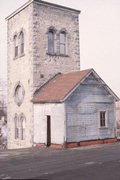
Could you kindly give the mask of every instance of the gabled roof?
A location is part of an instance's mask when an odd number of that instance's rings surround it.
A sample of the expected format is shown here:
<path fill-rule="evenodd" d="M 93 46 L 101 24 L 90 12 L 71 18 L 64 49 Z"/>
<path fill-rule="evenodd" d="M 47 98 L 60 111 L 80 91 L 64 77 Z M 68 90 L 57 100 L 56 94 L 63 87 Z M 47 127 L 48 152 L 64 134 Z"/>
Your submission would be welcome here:
<path fill-rule="evenodd" d="M 113 96 L 116 101 L 120 100 L 119 99 L 115 94 L 105 83 L 93 69 L 88 69 L 86 70 L 80 71 L 68 73 L 69 74 L 58 74 L 57 76 L 47 83 L 42 87 L 39 90 L 34 96 L 32 100 L 33 103 L 41 103 L 50 102 L 48 103 L 55 102 L 62 102 L 66 100 L 69 96 L 84 80 L 92 73 L 98 78 L 101 84 L 103 84 L 105 89 Z"/>
<path fill-rule="evenodd" d="M 117 102 L 119 99 L 115 94 L 105 83 L 98 75 L 93 69 L 88 69 L 86 70 L 80 71 L 68 73 L 69 74 L 58 74 L 57 76 L 47 83 L 42 87 L 40 89 L 34 96 L 32 100 L 33 103 L 42 103 L 49 102 L 47 103 L 56 102 L 62 102 L 66 100 L 69 96 L 84 80 L 92 73 L 98 78 L 101 84 L 103 84 L 105 89 L 114 97 Z"/>
<path fill-rule="evenodd" d="M 43 86 L 37 94 L 33 97 L 32 102 L 36 103 L 41 102 L 59 102 L 64 100 L 64 99 L 77 84 L 81 82 L 81 81 L 87 74 L 91 72 L 91 69 L 88 69 L 88 70 L 73 72 L 66 74 L 59 74 L 45 85 L 46 86 Z"/>
<path fill-rule="evenodd" d="M 35 95 L 32 100 L 33 103 L 37 103 L 54 102 L 62 102 L 66 100 L 69 96 L 84 80 L 92 73 L 99 79 L 100 83 L 104 85 L 105 89 L 114 97 L 117 102 L 119 99 L 115 94 L 105 83 L 98 75 L 93 69 L 88 69 L 86 70 L 80 71 L 68 73 L 69 74 L 59 74 L 54 78 L 52 80 L 45 84 L 45 86 L 41 87 L 39 91 Z"/>

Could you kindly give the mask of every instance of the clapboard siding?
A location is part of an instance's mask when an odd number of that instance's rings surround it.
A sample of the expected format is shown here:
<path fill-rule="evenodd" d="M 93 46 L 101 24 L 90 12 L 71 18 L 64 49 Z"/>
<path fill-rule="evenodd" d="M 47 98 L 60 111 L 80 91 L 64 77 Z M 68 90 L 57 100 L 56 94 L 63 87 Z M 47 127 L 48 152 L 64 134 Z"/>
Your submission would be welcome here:
<path fill-rule="evenodd" d="M 84 83 L 79 86 L 73 93 L 66 102 L 66 114 L 67 128 L 66 126 L 67 132 L 67 142 L 78 142 L 88 140 L 97 139 L 114 138 L 115 136 L 115 113 L 114 100 L 112 96 L 105 89 L 103 85 L 99 84 L 98 80 L 94 79 L 94 78 L 91 74 L 91 79 L 90 77 L 84 81 Z M 100 111 L 106 111 L 107 113 L 107 128 L 100 128 L 100 122 L 99 115 Z"/>

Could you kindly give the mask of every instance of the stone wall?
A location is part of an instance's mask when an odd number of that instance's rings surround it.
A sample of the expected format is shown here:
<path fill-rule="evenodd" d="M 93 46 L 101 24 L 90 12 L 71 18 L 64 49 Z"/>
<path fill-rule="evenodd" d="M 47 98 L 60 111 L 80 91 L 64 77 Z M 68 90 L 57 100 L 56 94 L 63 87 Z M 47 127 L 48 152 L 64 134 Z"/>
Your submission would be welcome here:
<path fill-rule="evenodd" d="M 32 4 L 27 7 L 8 20 L 8 35 L 7 33 L 8 39 L 8 148 L 28 147 L 32 146 L 32 135 L 33 137 L 32 129 L 33 123 L 32 125 L 33 117 L 33 106 L 31 102 L 30 101 L 33 95 L 33 70 L 32 63 L 33 65 L 32 58 L 32 43 L 33 43 L 31 38 L 32 26 L 32 18 L 33 6 Z M 15 125 L 14 121 L 15 115 L 16 113 L 19 117 L 22 112 L 25 116 L 26 120 L 26 136 L 25 140 L 22 141 L 18 139 L 15 139 Z M 23 30 L 25 37 L 25 49 L 24 54 L 25 55 L 14 58 L 14 43 L 13 38 L 16 33 L 17 36 L 19 40 L 19 34 L 21 30 Z M 25 94 L 23 102 L 20 107 L 17 105 L 14 98 L 15 88 L 18 82 L 20 82 L 24 88 Z"/>
<path fill-rule="evenodd" d="M 33 39 L 34 43 L 33 48 L 33 59 L 34 63 L 33 65 L 34 69 L 33 76 L 34 88 L 38 87 L 44 82 L 54 75 L 55 74 L 59 72 L 65 73 L 73 71 L 80 70 L 79 41 L 79 16 L 78 12 L 73 12 L 69 10 L 56 8 L 57 7 L 51 7 L 44 4 L 40 4 L 34 3 L 33 12 Z M 53 55 L 48 54 L 48 31 L 50 27 L 54 28 L 56 32 L 55 35 L 56 51 Z M 63 28 L 66 32 L 67 36 L 66 41 L 67 51 L 65 57 L 63 54 L 63 56 L 59 54 L 59 33 Z"/>
<path fill-rule="evenodd" d="M 33 144 L 33 138 L 34 134 L 33 129 L 33 105 L 31 102 L 32 97 L 35 90 L 55 74 L 59 72 L 67 73 L 66 72 L 76 71 L 80 69 L 79 44 L 79 20 L 78 15 L 80 14 L 76 11 L 72 11 L 64 8 L 60 8 L 56 6 L 50 6 L 44 2 L 41 4 L 34 1 L 31 2 L 8 17 L 7 22 L 7 29 L 8 27 L 7 35 L 8 43 L 7 41 L 8 49 L 8 104 L 8 148 L 16 148 L 31 147 Z M 67 56 L 61 56 L 57 53 L 53 55 L 49 55 L 47 52 L 47 32 L 49 27 L 54 26 L 58 35 L 61 29 L 65 29 L 67 33 Z M 13 38 L 15 34 L 19 39 L 19 34 L 21 30 L 24 32 L 25 40 L 25 51 L 24 55 L 14 58 L 14 43 Z M 24 113 L 25 121 L 25 140 L 15 139 L 15 116 L 19 117 Z M 15 101 L 15 86 L 20 83 L 24 90 L 24 98 L 22 103 L 19 107 Z M 57 37 L 56 35 L 56 41 L 58 41 Z"/>

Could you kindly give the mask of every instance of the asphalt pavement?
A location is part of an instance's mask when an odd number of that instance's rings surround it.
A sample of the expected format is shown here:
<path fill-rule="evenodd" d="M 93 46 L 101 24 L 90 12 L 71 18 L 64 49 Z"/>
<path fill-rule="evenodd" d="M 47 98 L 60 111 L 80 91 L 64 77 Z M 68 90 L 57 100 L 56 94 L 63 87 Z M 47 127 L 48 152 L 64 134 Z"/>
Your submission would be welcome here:
<path fill-rule="evenodd" d="M 120 180 L 120 142 L 115 143 L 90 146 L 73 148 L 65 149 L 55 149 L 42 147 L 28 148 L 27 149 L 11 150 L 0 151 L 0 179 L 29 179 L 52 180 Z"/>

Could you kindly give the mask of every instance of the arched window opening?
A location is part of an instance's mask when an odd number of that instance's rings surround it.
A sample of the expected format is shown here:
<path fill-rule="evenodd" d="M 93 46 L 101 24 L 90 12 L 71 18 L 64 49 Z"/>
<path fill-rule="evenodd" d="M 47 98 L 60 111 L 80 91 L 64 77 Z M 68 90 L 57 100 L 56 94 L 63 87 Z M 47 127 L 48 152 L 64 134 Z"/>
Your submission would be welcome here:
<path fill-rule="evenodd" d="M 17 114 L 16 114 L 14 119 L 15 127 L 15 139 L 18 139 L 19 137 L 19 120 Z"/>
<path fill-rule="evenodd" d="M 20 116 L 20 138 L 21 140 L 25 140 L 25 118 L 23 114 Z"/>
<path fill-rule="evenodd" d="M 24 54 L 24 33 L 22 31 L 20 34 L 20 55 Z"/>
<path fill-rule="evenodd" d="M 18 84 L 15 89 L 14 95 L 16 104 L 19 106 L 22 104 L 24 97 L 24 95 L 25 93 L 22 85 L 18 83 Z"/>
<path fill-rule="evenodd" d="M 14 56 L 17 57 L 18 55 L 18 44 L 17 35 L 15 35 L 14 38 Z"/>
<path fill-rule="evenodd" d="M 65 55 L 66 53 L 66 32 L 61 32 L 60 35 L 60 54 Z"/>
<path fill-rule="evenodd" d="M 53 54 L 54 54 L 54 37 L 55 35 L 53 30 L 49 30 L 48 35 L 48 53 Z"/>
<path fill-rule="evenodd" d="M 15 139 L 25 140 L 25 127 L 26 123 L 25 124 L 25 120 L 26 122 L 24 114 L 22 113 L 18 118 L 18 115 L 16 114 L 14 119 L 15 133 Z"/>

